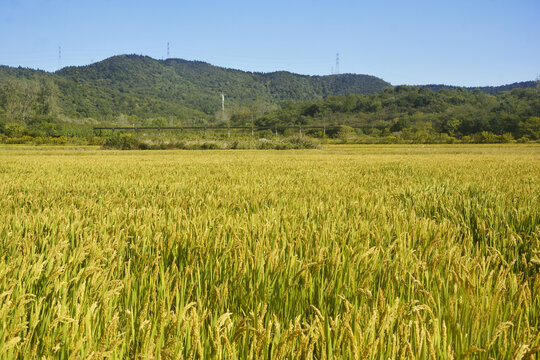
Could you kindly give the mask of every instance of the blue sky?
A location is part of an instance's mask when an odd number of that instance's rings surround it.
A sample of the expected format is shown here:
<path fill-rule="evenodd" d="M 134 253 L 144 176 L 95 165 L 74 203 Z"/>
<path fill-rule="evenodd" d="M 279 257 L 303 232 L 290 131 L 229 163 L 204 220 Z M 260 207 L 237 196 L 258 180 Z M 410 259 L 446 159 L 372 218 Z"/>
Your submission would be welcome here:
<path fill-rule="evenodd" d="M 62 66 L 88 64 L 114 55 L 127 53 L 142 54 L 161 59 L 166 57 L 166 46 L 169 41 L 171 57 L 205 61 L 216 65 L 251 71 L 268 71 L 284 70 L 304 74 L 330 74 L 334 65 L 336 53 L 340 53 L 340 71 L 345 72 L 376 75 L 394 84 L 416 84 L 439 83 L 468 86 L 495 85 L 535 79 L 540 73 L 540 0 L 399 1 L 395 0 L 368 1 L 320 0 L 229 1 L 115 0 L 0 0 L 0 64 L 38 68 L 54 72 L 58 66 L 58 46 L 62 46 Z"/>

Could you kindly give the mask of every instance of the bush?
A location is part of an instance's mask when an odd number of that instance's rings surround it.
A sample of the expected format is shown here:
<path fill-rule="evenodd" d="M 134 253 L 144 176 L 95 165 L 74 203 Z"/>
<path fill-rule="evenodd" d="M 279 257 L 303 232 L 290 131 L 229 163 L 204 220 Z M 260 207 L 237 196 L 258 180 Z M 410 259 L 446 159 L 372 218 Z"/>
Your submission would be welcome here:
<path fill-rule="evenodd" d="M 105 141 L 107 140 L 102 137 L 94 136 L 85 139 L 89 146 L 90 145 L 104 145 Z"/>
<path fill-rule="evenodd" d="M 320 147 L 320 142 L 316 139 L 306 136 L 294 136 L 284 139 L 284 143 L 290 144 L 290 148 L 297 149 L 315 149 Z"/>
<path fill-rule="evenodd" d="M 120 133 L 105 139 L 103 143 L 103 148 L 108 149 L 134 150 L 138 149 L 145 150 L 185 149 L 194 150 L 238 149 L 274 149 L 278 150 L 295 149 L 315 149 L 320 147 L 320 142 L 316 139 L 305 136 L 293 136 L 281 139 L 259 139 L 258 141 L 248 140 L 238 140 L 238 139 L 223 141 L 204 141 L 204 140 L 185 142 L 173 139 L 156 141 L 149 139 L 141 139 L 136 137 L 132 134 Z"/>
<path fill-rule="evenodd" d="M 259 149 L 263 150 L 268 149 L 275 149 L 274 142 L 265 138 L 262 138 L 261 140 L 260 138 L 256 148 Z"/>
<path fill-rule="evenodd" d="M 24 144 L 33 143 L 35 139 L 36 138 L 26 135 L 25 136 L 17 137 L 6 137 L 5 139 L 5 143 L 8 144 Z"/>
<path fill-rule="evenodd" d="M 22 137 L 27 134 L 27 128 L 25 124 L 15 123 L 9 123 L 4 126 L 4 133 L 5 133 L 7 137 L 14 138 L 18 138 Z"/>
<path fill-rule="evenodd" d="M 131 134 L 123 133 L 118 133 L 120 134 L 115 134 L 107 138 L 106 139 L 103 145 L 104 148 L 115 149 L 128 150 L 141 149 L 142 143 Z"/>
<path fill-rule="evenodd" d="M 353 128 L 349 126 L 345 125 L 341 126 L 337 134 L 337 137 L 344 143 L 346 143 L 351 140 L 355 137 L 355 132 Z"/>
<path fill-rule="evenodd" d="M 512 134 L 510 133 L 504 133 L 501 137 L 501 141 L 505 143 L 510 143 L 515 142 L 515 140 Z"/>
<path fill-rule="evenodd" d="M 211 150 L 220 149 L 219 145 L 215 142 L 203 142 L 200 146 L 201 149 L 204 150 Z"/>

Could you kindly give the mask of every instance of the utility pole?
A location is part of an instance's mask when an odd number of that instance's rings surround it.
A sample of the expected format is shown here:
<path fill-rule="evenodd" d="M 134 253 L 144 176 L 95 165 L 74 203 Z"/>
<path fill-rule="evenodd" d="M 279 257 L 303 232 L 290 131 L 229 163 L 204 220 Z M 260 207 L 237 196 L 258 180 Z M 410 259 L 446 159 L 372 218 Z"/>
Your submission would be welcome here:
<path fill-rule="evenodd" d="M 222 119 L 224 122 L 225 118 L 225 98 L 224 93 L 221 93 L 222 105 Z"/>
<path fill-rule="evenodd" d="M 254 115 L 252 111 L 251 114 L 251 136 L 254 137 Z"/>
<path fill-rule="evenodd" d="M 167 44 L 167 57 L 165 58 L 169 59 L 170 57 L 170 45 L 168 41 Z"/>
<path fill-rule="evenodd" d="M 222 120 L 225 121 L 225 97 L 224 93 L 221 93 L 222 105 Z M 230 139 L 230 119 L 227 123 L 228 132 L 228 136 Z"/>
<path fill-rule="evenodd" d="M 61 60 L 61 46 L 59 46 L 58 49 L 58 70 L 62 69 L 61 68 L 62 63 Z"/>
<path fill-rule="evenodd" d="M 335 71 L 336 75 L 339 75 L 340 73 L 340 64 L 339 53 L 336 53 L 336 60 Z"/>
<path fill-rule="evenodd" d="M 536 96 L 540 96 L 540 75 L 536 75 Z M 540 114 L 540 109 L 536 110 L 536 115 L 539 116 Z"/>

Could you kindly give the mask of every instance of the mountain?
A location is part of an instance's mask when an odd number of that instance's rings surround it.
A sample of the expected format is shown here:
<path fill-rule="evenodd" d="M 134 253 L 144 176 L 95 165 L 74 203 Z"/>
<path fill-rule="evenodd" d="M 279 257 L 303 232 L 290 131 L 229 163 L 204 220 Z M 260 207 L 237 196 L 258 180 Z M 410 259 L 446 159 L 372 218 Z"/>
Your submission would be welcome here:
<path fill-rule="evenodd" d="M 339 95 L 353 93 L 373 93 L 392 85 L 374 76 L 350 74 L 327 76 L 306 76 L 287 72 L 255 73 L 218 67 L 202 62 L 177 59 L 156 60 L 146 56 L 130 55 L 123 55 L 112 57 L 91 65 L 79 67 L 67 67 L 55 73 L 60 79 L 81 85 L 86 89 L 103 89 L 110 93 L 127 94 L 140 98 L 157 100 L 169 103 L 180 104 L 207 114 L 212 114 L 221 108 L 220 93 L 225 93 L 228 105 L 250 105 L 257 101 L 265 103 L 273 103 L 307 101 L 325 98 L 330 95 Z"/>

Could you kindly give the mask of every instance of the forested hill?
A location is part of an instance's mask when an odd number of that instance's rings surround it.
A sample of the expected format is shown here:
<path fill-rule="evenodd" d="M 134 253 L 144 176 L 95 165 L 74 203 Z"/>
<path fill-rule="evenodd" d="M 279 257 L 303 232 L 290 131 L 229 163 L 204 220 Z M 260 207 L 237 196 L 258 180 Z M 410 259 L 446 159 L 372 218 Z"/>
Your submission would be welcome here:
<path fill-rule="evenodd" d="M 325 76 L 307 76 L 287 72 L 255 73 L 219 67 L 202 62 L 177 59 L 157 60 L 146 56 L 132 55 L 120 55 L 86 66 L 64 68 L 54 73 L 29 69 L 0 66 L 0 93 L 5 82 L 12 82 L 11 87 L 3 90 L 17 93 L 19 88 L 45 89 L 55 97 L 58 113 L 68 118 L 92 118 L 102 120 L 114 120 L 122 115 L 137 119 L 161 117 L 210 121 L 221 106 L 221 92 L 225 93 L 228 108 L 243 106 L 279 104 L 286 102 L 301 102 L 322 99 L 328 96 L 356 93 L 374 93 L 392 85 L 379 78 L 367 75 L 348 74 Z"/>
<path fill-rule="evenodd" d="M 154 100 L 172 104 L 176 104 L 208 114 L 212 114 L 221 108 L 220 93 L 225 92 L 228 105 L 250 105 L 257 101 L 265 104 L 286 102 L 309 101 L 325 98 L 330 95 L 338 95 L 354 93 L 371 93 L 380 91 L 391 84 L 373 76 L 350 74 L 327 76 L 307 76 L 285 72 L 263 73 L 254 73 L 218 67 L 202 62 L 177 59 L 157 60 L 144 56 L 122 54 L 88 66 L 64 68 L 54 74 L 61 79 L 60 89 L 66 98 L 75 91 L 74 97 L 84 97 L 88 100 L 69 110 L 72 117 L 82 112 L 88 114 L 102 115 L 99 109 L 89 109 L 89 102 L 106 94 L 95 93 L 98 89 L 108 94 L 122 97 L 129 96 L 145 100 L 143 104 L 150 100 Z M 121 109 L 130 115 L 138 115 L 135 109 Z M 157 111 L 159 115 L 171 115 L 169 110 L 165 109 L 166 114 Z M 74 84 L 82 88 L 73 89 Z"/>

